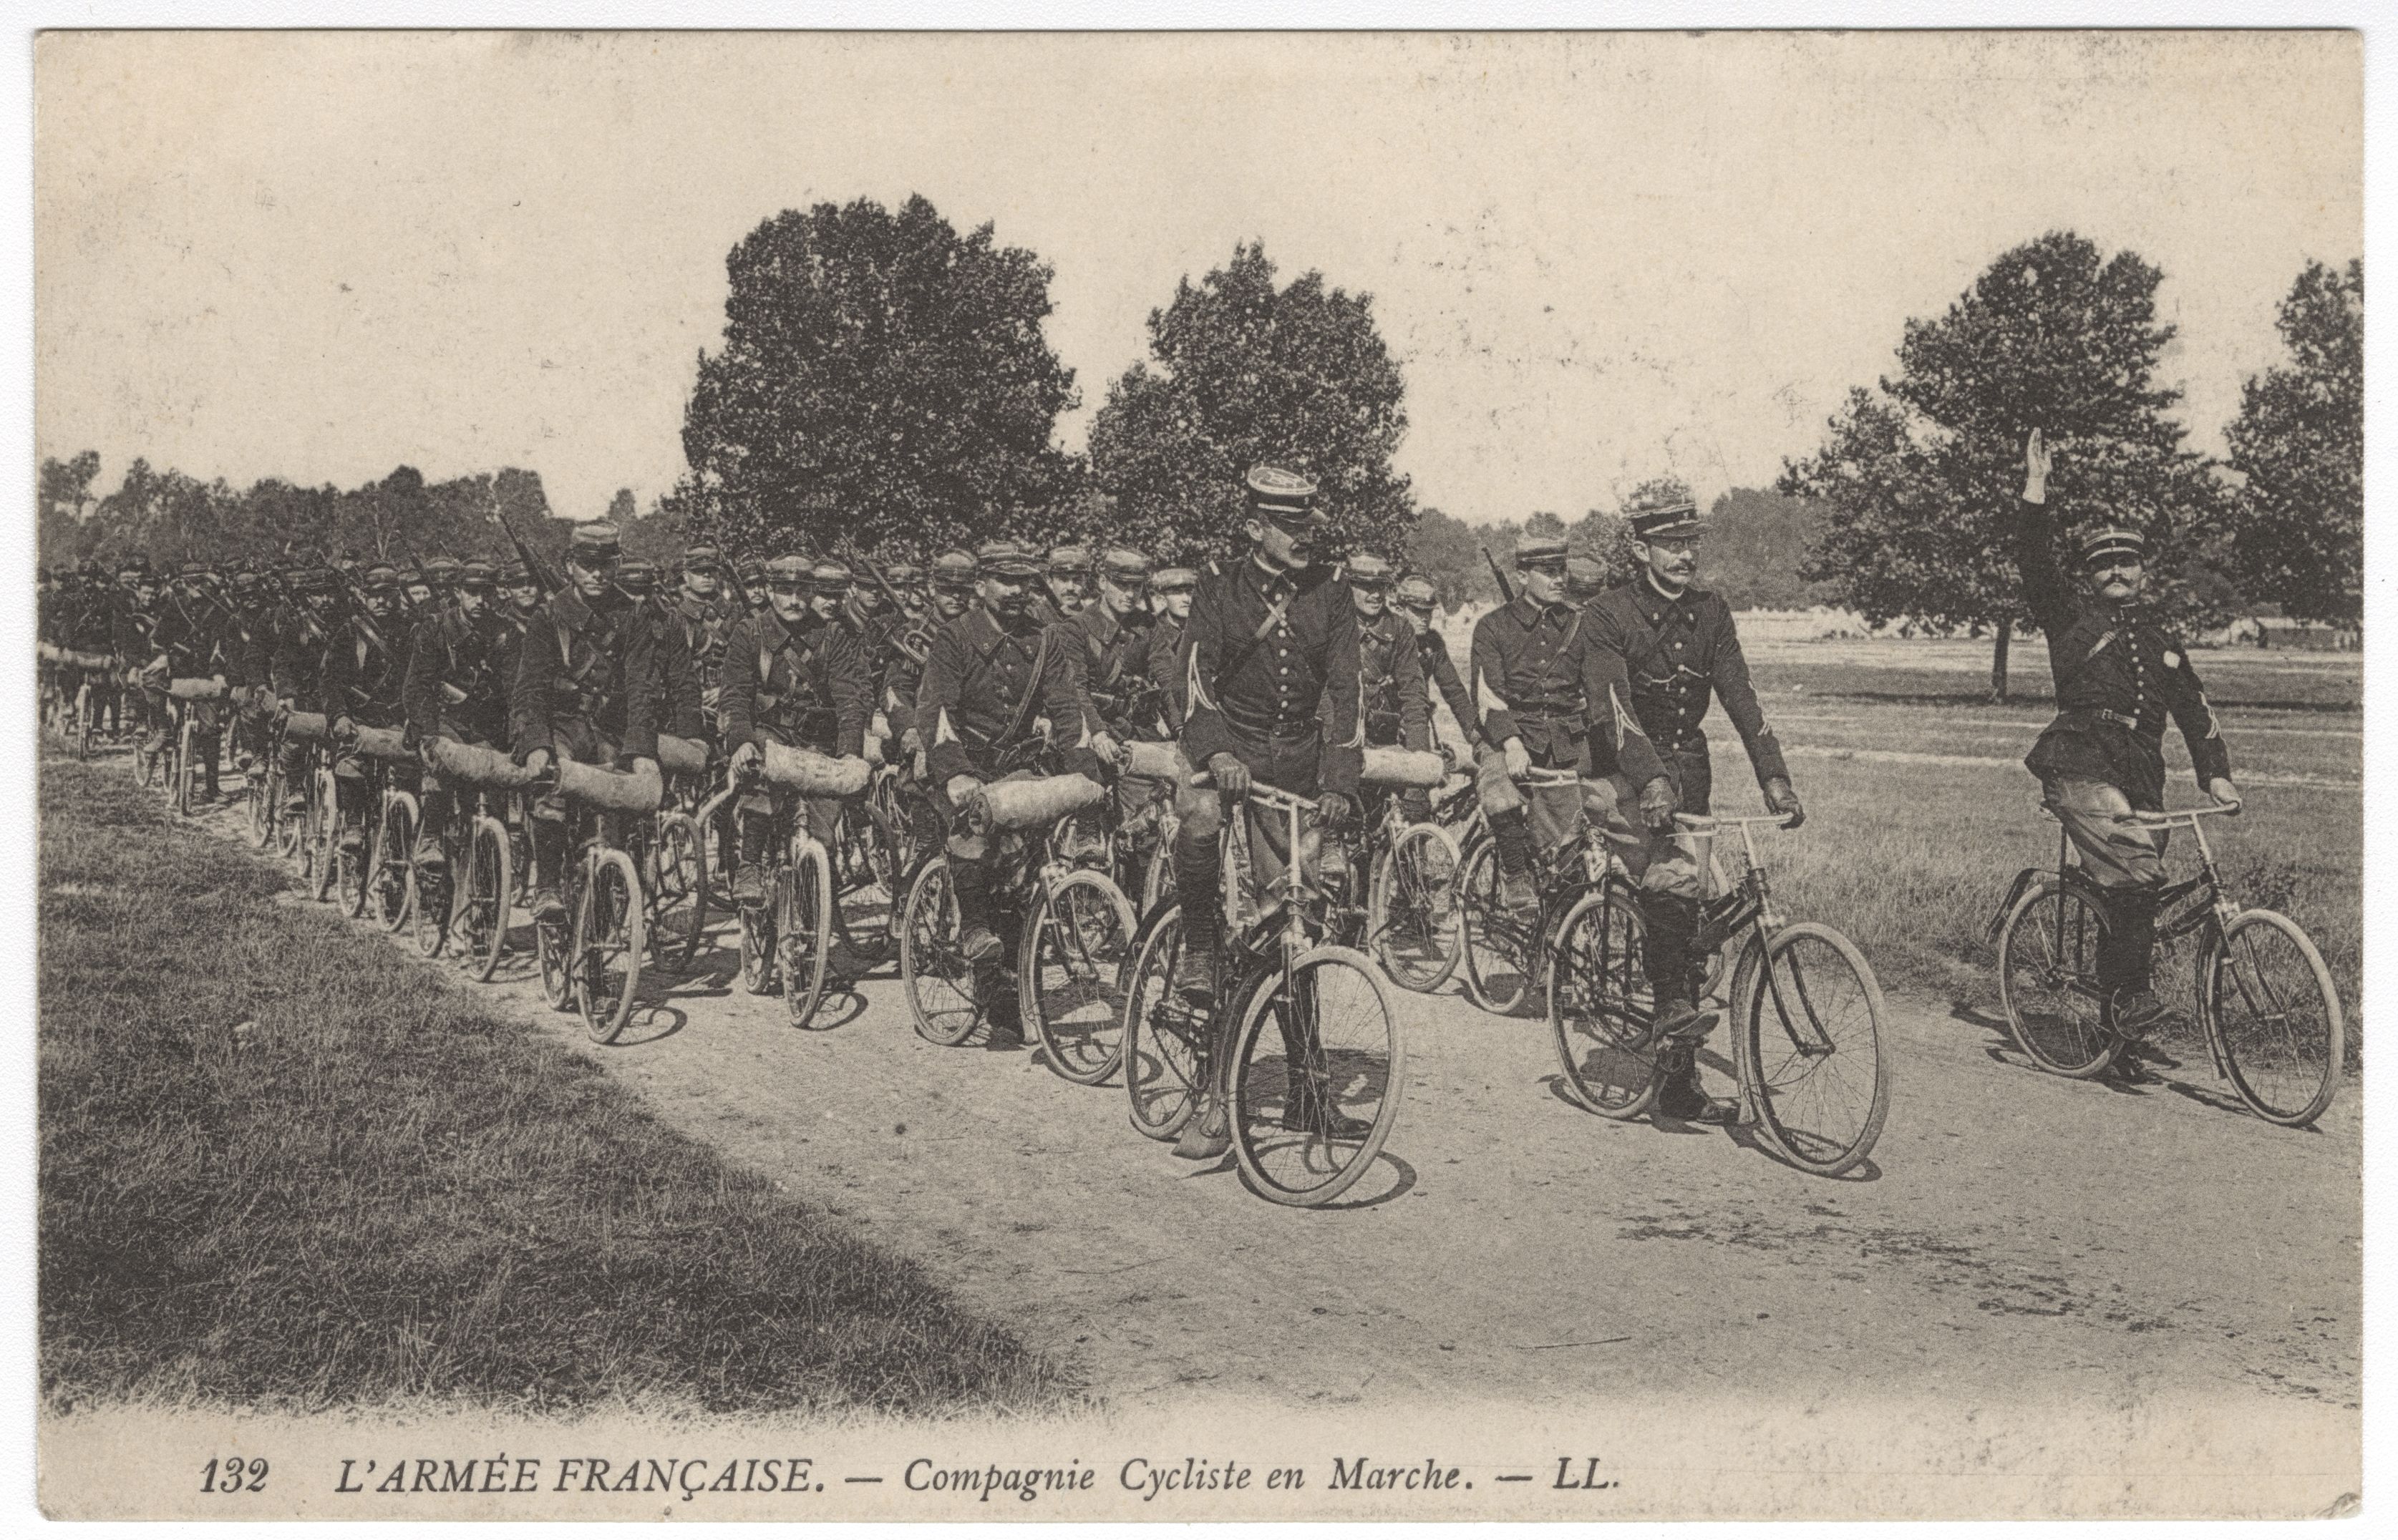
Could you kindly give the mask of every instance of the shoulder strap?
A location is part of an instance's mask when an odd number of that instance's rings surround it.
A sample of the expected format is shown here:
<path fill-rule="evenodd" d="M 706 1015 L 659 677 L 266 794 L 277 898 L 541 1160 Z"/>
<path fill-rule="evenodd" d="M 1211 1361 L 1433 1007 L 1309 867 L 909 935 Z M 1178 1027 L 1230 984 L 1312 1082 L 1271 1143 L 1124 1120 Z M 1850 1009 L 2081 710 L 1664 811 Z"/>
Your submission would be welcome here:
<path fill-rule="evenodd" d="M 1034 699 L 1041 690 L 1051 640 L 1051 628 L 1044 625 L 1040 630 L 1036 652 L 1025 693 L 1019 700 L 1007 726 L 995 743 L 1004 744 L 1016 739 L 1030 719 Z"/>

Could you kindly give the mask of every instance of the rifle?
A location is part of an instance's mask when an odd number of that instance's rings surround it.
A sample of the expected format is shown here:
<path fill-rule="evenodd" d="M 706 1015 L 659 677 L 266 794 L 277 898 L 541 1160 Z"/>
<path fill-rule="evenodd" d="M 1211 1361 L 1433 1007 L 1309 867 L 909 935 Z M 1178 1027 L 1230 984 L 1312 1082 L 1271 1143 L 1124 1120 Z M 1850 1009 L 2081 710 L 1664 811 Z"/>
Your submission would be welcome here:
<path fill-rule="evenodd" d="M 494 493 L 492 499 L 491 517 L 505 533 L 545 600 L 566 587 L 564 575 L 554 571 L 533 553 L 506 518 L 504 509 Z"/>
<path fill-rule="evenodd" d="M 1503 604 L 1512 602 L 1515 596 L 1512 584 L 1499 565 L 1489 552 L 1487 544 L 1479 547 L 1496 582 Z"/>
<path fill-rule="evenodd" d="M 862 556 L 858 559 L 891 605 L 894 623 L 886 634 L 892 643 L 917 667 L 922 668 L 928 659 L 931 635 L 920 623 L 911 619 L 902 598 L 873 561 Z"/>

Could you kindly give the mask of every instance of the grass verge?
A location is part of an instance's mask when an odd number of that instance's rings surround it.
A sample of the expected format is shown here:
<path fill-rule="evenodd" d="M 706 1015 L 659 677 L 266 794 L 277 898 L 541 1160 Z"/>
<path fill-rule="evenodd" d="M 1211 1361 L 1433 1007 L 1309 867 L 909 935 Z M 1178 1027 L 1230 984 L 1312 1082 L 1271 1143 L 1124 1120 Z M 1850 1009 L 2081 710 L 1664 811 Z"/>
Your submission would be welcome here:
<path fill-rule="evenodd" d="M 40 1369 L 47 1404 L 135 1397 L 308 1410 L 440 1399 L 548 1413 L 600 1406 L 725 1413 L 790 1410 L 940 1415 L 1056 1411 L 1080 1394 L 1061 1372 L 948 1296 L 922 1272 L 657 1122 L 593 1064 L 528 1026 L 479 1012 L 468 994 L 320 911 L 276 902 L 287 877 L 214 837 L 167 825 L 157 795 L 138 790 L 116 765 L 42 764 L 38 1081 Z"/>

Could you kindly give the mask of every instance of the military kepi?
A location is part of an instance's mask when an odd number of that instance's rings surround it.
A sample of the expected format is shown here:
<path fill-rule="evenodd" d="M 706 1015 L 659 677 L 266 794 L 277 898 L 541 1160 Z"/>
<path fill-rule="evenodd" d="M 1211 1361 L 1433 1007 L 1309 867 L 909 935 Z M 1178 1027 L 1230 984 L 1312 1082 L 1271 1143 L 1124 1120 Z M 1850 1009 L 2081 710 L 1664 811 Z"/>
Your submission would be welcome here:
<path fill-rule="evenodd" d="M 1251 469 L 1246 479 L 1248 507 L 1254 512 L 1286 528 L 1303 528 L 1320 516 L 1314 508 L 1318 488 L 1314 481 L 1294 470 L 1273 464 L 1262 464 Z"/>
<path fill-rule="evenodd" d="M 615 558 L 620 554 L 620 537 L 618 528 L 613 523 L 600 521 L 577 525 L 572 532 L 569 553 L 579 562 L 586 564 Z"/>
<path fill-rule="evenodd" d="M 1632 538 L 1642 540 L 1656 537 L 1675 537 L 1700 534 L 1704 526 L 1695 502 L 1685 501 L 1637 512 L 1629 516 Z"/>
<path fill-rule="evenodd" d="M 2092 566 L 2104 558 L 2126 556 L 2145 564 L 2147 554 L 2147 542 L 2144 535 L 2136 529 L 2117 526 L 2110 526 L 2088 531 L 2080 541 L 2080 559 L 2084 567 Z"/>

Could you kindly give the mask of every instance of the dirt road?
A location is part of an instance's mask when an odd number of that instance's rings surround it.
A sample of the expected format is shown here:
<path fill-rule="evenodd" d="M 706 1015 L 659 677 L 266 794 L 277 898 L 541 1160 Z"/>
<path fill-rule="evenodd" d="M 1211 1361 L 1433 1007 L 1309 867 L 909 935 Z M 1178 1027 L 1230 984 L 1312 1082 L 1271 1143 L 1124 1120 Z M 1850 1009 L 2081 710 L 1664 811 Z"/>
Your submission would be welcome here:
<path fill-rule="evenodd" d="M 1288 1408 L 1475 1396 L 1564 1405 L 1623 1391 L 1834 1401 L 1859 1394 L 2050 1399 L 2129 1408 L 2157 1399 L 2301 1398 L 2322 1411 L 2358 1404 L 2361 1332 L 2360 1102 L 2351 1084 L 2316 1131 L 2277 1130 L 2239 1111 L 2200 1062 L 2134 1091 L 2048 1078 L 2014 1063 L 1997 1026 L 1894 996 L 1896 1087 L 1889 1125 L 1862 1180 L 1814 1180 L 1715 1130 L 1671 1132 L 1594 1118 L 1562 1098 L 1544 1023 L 1487 1016 L 1452 993 L 1404 1000 L 1411 1084 L 1388 1155 L 1339 1212 L 1285 1211 L 1246 1195 L 1233 1169 L 1192 1167 L 1127 1126 L 1122 1090 L 1074 1087 L 1029 1052 L 936 1048 L 915 1037 L 896 979 L 828 1001 L 817 1030 L 794 1032 L 776 1000 L 741 994 L 721 948 L 595 1058 L 644 1093 L 661 1117 L 904 1250 L 1125 1407 L 1166 1408 L 1181 1396 L 1259 1398 Z M 523 975 L 478 993 L 579 1043 L 579 1020 L 550 1013 Z M 236 834 L 230 810 L 207 820 Z"/>

